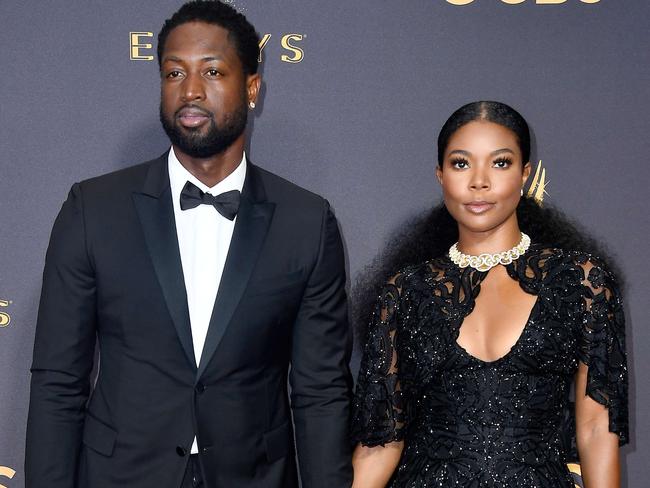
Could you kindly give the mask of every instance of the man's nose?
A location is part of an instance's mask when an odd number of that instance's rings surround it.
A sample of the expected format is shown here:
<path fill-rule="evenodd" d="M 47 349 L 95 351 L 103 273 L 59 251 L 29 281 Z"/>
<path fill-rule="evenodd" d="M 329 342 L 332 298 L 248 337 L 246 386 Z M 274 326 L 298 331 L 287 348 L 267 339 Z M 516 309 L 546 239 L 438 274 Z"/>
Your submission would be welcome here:
<path fill-rule="evenodd" d="M 183 87 L 182 96 L 184 101 L 188 102 L 190 101 L 201 100 L 205 98 L 205 91 L 203 86 L 202 77 L 198 74 L 188 74 L 183 83 Z"/>

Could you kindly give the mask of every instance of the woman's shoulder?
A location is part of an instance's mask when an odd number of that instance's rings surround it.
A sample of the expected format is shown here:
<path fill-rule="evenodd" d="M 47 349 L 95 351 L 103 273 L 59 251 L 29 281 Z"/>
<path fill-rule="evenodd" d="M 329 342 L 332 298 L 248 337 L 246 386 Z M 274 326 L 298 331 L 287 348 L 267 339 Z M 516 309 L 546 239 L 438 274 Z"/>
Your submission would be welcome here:
<path fill-rule="evenodd" d="M 585 251 L 538 244 L 539 245 L 532 245 L 527 255 L 529 260 L 531 259 L 551 265 L 572 264 L 587 268 L 596 267 L 607 269 L 606 261 L 598 256 Z"/>
<path fill-rule="evenodd" d="M 618 282 L 604 259 L 587 251 L 540 245 L 532 246 L 526 256 L 527 267 L 539 270 L 545 276 L 552 278 L 561 278 L 566 272 L 581 275 L 581 282 L 600 283 L 605 284 Z"/>
<path fill-rule="evenodd" d="M 434 258 L 416 264 L 405 266 L 394 273 L 386 280 L 386 284 L 394 286 L 401 290 L 406 289 L 419 288 L 423 286 L 430 286 L 448 275 L 449 271 L 450 260 L 444 256 L 440 257 Z"/>

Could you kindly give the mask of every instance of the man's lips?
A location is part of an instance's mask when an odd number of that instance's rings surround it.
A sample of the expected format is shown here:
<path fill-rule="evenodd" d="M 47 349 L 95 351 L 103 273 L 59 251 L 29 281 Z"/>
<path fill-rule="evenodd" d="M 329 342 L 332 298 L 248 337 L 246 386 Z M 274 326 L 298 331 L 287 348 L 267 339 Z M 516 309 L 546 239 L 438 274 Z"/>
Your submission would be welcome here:
<path fill-rule="evenodd" d="M 481 201 L 472 201 L 464 204 L 465 208 L 470 212 L 476 214 L 482 214 L 492 209 L 495 204 L 491 202 Z"/>
<path fill-rule="evenodd" d="M 176 117 L 184 127 L 194 128 L 199 126 L 207 122 L 211 118 L 209 113 L 197 108 L 182 108 L 177 112 Z"/>

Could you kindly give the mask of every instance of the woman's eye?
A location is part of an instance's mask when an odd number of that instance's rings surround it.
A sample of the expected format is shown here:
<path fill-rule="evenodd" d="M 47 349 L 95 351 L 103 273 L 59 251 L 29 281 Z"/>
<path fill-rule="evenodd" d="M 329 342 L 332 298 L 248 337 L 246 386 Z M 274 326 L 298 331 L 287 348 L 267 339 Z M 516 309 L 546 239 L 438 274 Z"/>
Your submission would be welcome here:
<path fill-rule="evenodd" d="M 499 159 L 495 161 L 493 163 L 495 167 L 500 168 L 505 168 L 509 167 L 512 163 L 511 160 L 510 160 L 506 158 L 502 158 L 504 159 Z"/>
<path fill-rule="evenodd" d="M 451 162 L 452 167 L 459 169 L 464 169 L 470 166 L 467 160 L 460 158 L 456 158 L 458 159 L 453 159 Z"/>

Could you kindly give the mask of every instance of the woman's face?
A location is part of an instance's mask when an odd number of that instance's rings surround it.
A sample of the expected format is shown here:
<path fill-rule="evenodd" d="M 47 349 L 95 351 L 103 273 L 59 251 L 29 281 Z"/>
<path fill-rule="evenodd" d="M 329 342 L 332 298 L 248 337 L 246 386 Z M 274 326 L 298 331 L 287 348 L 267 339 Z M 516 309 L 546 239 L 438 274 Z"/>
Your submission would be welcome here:
<path fill-rule="evenodd" d="M 488 232 L 505 225 L 517 225 L 516 208 L 520 198 L 520 192 L 530 172 L 530 163 L 522 161 L 522 157 L 515 133 L 500 125 L 485 121 L 473 121 L 463 126 L 452 135 L 445 151 L 442 166 L 437 168 L 437 176 L 443 190 L 444 200 L 447 209 L 459 225 L 459 231 Z"/>

